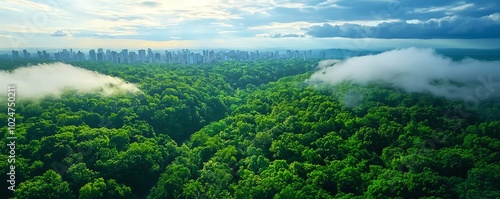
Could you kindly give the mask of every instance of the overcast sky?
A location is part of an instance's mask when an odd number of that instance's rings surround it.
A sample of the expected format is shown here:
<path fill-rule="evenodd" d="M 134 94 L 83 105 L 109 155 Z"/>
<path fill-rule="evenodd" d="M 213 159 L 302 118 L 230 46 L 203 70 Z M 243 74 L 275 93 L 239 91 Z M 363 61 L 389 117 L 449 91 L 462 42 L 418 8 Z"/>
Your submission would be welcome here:
<path fill-rule="evenodd" d="M 0 48 L 18 48 L 37 47 L 60 48 L 70 47 L 77 48 L 95 48 L 99 47 L 122 48 L 297 48 L 339 48 L 366 49 L 417 46 L 450 48 L 454 47 L 467 48 L 499 48 L 500 40 L 500 7 L 497 1 L 486 0 L 464 1 L 449 0 L 445 1 L 415 0 L 295 0 L 267 0 L 178 0 L 148 1 L 116 0 L 0 0 Z"/>

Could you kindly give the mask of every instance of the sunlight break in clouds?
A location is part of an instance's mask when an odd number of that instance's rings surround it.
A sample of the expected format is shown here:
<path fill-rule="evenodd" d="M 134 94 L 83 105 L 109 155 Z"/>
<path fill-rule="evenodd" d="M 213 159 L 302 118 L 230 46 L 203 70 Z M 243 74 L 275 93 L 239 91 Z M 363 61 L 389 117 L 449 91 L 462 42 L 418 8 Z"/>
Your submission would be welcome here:
<path fill-rule="evenodd" d="M 53 63 L 51 64 L 42 64 L 29 67 L 25 67 L 16 69 L 11 72 L 0 71 L 0 85 L 5 88 L 6 88 L 8 84 L 16 84 L 18 93 L 19 99 L 26 98 L 33 98 L 42 97 L 46 95 L 60 95 L 64 89 L 74 89 L 83 92 L 101 92 L 106 95 L 112 94 L 117 91 L 134 92 L 139 92 L 140 90 L 134 85 L 126 82 L 120 78 L 108 76 L 84 69 L 75 67 L 74 66 L 62 63 Z"/>
<path fill-rule="evenodd" d="M 438 54 L 432 49 L 407 48 L 389 51 L 380 54 L 351 58 L 341 62 L 333 61 L 322 61 L 319 71 L 312 75 L 308 82 L 321 82 L 329 84 L 337 84 L 343 81 L 352 81 L 356 83 L 363 84 L 373 81 L 386 81 L 395 87 L 399 87 L 409 92 L 429 92 L 435 95 L 446 97 L 452 99 L 470 99 L 470 97 L 475 97 L 480 100 L 490 99 L 500 99 L 500 61 L 481 61 L 468 58 L 460 61 L 456 61 Z M 322 65 L 330 63 L 331 68 Z"/>

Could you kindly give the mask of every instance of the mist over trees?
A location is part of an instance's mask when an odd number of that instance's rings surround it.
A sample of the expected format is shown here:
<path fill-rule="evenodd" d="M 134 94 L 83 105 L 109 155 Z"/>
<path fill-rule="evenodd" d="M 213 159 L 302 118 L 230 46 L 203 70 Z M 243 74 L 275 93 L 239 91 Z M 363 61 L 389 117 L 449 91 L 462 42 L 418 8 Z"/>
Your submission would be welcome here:
<path fill-rule="evenodd" d="M 18 68 L 10 71 L 0 71 L 0 85 L 15 84 L 16 86 L 21 88 L 18 93 L 23 98 L 39 98 L 47 95 L 51 95 L 58 98 L 64 90 L 70 89 L 82 92 L 100 92 L 106 95 L 112 94 L 115 92 L 139 92 L 139 89 L 134 85 L 126 82 L 116 77 L 108 76 L 59 62 L 54 63 L 38 64 L 37 65 Z M 1 93 L 6 95 L 6 91 Z"/>
<path fill-rule="evenodd" d="M 317 73 L 317 60 L 264 60 L 252 62 L 228 62 L 192 66 L 169 64 L 135 64 L 125 65 L 91 62 L 70 63 L 79 69 L 97 72 L 101 75 L 119 78 L 121 82 L 137 86 L 140 92 L 118 92 L 104 96 L 101 91 L 83 92 L 77 88 L 64 89 L 59 95 L 30 98 L 19 97 L 16 109 L 16 177 L 17 185 L 14 193 L 6 189 L 8 183 L 2 180 L 0 196 L 7 198 L 217 198 L 498 198 L 500 182 L 500 103 L 492 98 L 472 106 L 462 99 L 451 99 L 428 92 L 411 92 L 383 81 L 320 83 L 310 81 Z M 8 173 L 7 153 L 1 153 L 0 173 Z M 5 62 L 4 70 L 13 71 L 26 63 Z M 1 127 L 2 142 L 7 143 L 8 127 Z M 6 121 L 8 115 L 0 114 L 0 121 Z M 6 106 L 0 106 L 0 112 L 7 113 Z"/>

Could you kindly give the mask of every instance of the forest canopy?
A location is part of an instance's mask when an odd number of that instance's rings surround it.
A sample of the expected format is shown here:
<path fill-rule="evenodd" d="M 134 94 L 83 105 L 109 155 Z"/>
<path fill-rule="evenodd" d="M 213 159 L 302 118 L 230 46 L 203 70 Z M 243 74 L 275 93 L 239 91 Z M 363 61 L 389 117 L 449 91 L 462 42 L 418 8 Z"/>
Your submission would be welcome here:
<path fill-rule="evenodd" d="M 103 95 L 102 90 L 82 91 L 78 84 L 62 89 L 60 93 L 29 98 L 19 95 L 16 104 L 16 192 L 5 189 L 10 185 L 3 179 L 0 195 L 4 198 L 173 198 L 413 198 L 500 198 L 500 174 L 500 103 L 492 98 L 480 101 L 474 106 L 462 99 L 451 99 L 428 92 L 412 92 L 377 79 L 362 83 L 348 79 L 331 84 L 307 81 L 318 72 L 317 60 L 286 59 L 245 62 L 230 61 L 213 64 L 189 65 L 165 64 L 118 64 L 94 62 L 75 62 L 70 64 L 77 70 L 92 71 L 100 77 L 110 77 L 122 83 L 136 86 L 141 92 L 116 92 L 110 95 Z M 11 74 L 26 63 L 2 61 L 2 74 Z M 0 172 L 9 173 L 8 153 L 1 153 Z M 8 127 L 1 125 L 2 143 L 8 143 Z M 0 121 L 7 121 L 7 106 L 0 106 Z"/>

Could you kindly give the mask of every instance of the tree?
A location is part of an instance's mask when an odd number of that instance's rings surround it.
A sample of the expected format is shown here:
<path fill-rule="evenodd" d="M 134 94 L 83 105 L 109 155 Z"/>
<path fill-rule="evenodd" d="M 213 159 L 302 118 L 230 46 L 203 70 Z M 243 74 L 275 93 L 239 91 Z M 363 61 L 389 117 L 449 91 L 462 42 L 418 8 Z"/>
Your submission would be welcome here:
<path fill-rule="evenodd" d="M 102 178 L 98 178 L 91 182 L 85 184 L 79 191 L 79 199 L 100 199 L 98 198 L 107 199 L 118 199 L 126 197 L 129 198 L 134 198 L 132 194 L 131 189 L 125 185 L 119 184 L 113 179 L 108 180 L 106 181 Z"/>
<path fill-rule="evenodd" d="M 498 190 L 498 185 L 500 185 L 500 166 L 497 164 L 490 164 L 483 167 L 478 168 L 474 168 L 469 171 L 466 180 L 457 187 L 460 194 L 460 198 L 500 198 L 500 190 Z"/>
<path fill-rule="evenodd" d="M 69 179 L 71 179 L 70 183 L 71 187 L 78 188 L 79 188 L 86 184 L 91 182 L 98 176 L 98 172 L 93 171 L 87 168 L 86 164 L 84 163 L 79 163 L 70 166 L 67 173 Z"/>
<path fill-rule="evenodd" d="M 183 190 L 185 185 L 191 177 L 191 173 L 189 169 L 181 164 L 173 163 L 167 167 L 164 173 L 160 177 L 158 181 L 158 185 L 152 188 L 151 194 L 147 197 L 151 199 L 170 198 L 179 198 L 183 194 Z M 193 191 L 198 189 L 187 188 Z M 190 196 L 195 193 L 191 193 Z"/>
<path fill-rule="evenodd" d="M 20 183 L 18 188 L 15 193 L 15 198 L 20 199 L 42 198 L 65 199 L 70 199 L 75 197 L 69 187 L 69 183 L 62 180 L 61 176 L 52 170 L 49 170 L 41 176 L 37 176 L 30 180 Z"/>

